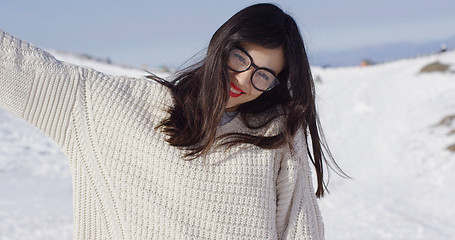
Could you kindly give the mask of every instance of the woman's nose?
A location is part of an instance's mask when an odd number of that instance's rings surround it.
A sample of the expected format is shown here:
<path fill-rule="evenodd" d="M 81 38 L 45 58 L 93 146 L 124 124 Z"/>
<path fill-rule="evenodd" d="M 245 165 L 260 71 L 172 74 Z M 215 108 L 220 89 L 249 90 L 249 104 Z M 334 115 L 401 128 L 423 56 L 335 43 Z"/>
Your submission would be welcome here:
<path fill-rule="evenodd" d="M 242 88 L 242 90 L 246 92 L 246 91 L 250 91 L 251 87 L 251 77 L 254 71 L 255 70 L 249 69 L 248 70 L 240 73 L 237 73 L 237 80 L 240 88 Z"/>

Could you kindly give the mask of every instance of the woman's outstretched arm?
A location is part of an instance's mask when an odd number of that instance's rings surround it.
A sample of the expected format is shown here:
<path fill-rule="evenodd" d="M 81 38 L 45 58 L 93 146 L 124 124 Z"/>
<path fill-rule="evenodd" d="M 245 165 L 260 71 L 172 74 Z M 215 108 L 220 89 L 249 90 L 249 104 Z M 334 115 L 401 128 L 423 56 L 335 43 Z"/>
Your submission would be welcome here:
<path fill-rule="evenodd" d="M 279 239 L 309 239 L 320 240 L 324 239 L 324 228 L 312 181 L 311 173 L 305 140 L 303 130 L 299 129 L 294 139 L 294 154 L 291 154 L 289 150 L 285 153 L 281 161 L 281 165 L 277 180 L 277 229 Z"/>
<path fill-rule="evenodd" d="M 31 123 L 37 127 L 61 146 L 65 141 L 65 132 L 69 123 L 70 113 L 76 97 L 77 89 L 82 87 L 80 81 L 83 77 L 84 72 L 82 68 L 74 66 L 67 65 L 55 59 L 53 56 L 31 44 L 10 35 L 0 30 L 0 107 L 6 110 L 14 115 Z"/>

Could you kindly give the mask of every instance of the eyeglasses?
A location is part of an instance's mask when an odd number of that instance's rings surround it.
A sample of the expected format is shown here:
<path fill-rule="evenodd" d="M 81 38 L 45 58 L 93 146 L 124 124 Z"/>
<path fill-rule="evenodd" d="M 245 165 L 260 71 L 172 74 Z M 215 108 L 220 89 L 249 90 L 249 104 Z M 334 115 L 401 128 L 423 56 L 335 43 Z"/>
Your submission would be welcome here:
<path fill-rule="evenodd" d="M 251 76 L 251 82 L 254 88 L 261 92 L 265 92 L 270 90 L 274 87 L 279 84 L 279 80 L 277 79 L 276 75 L 272 70 L 265 68 L 261 68 L 254 64 L 251 56 L 244 50 L 240 48 L 233 48 L 230 53 L 228 59 L 227 63 L 227 67 L 231 70 L 238 73 L 246 71 L 252 67 L 256 69 Z"/>

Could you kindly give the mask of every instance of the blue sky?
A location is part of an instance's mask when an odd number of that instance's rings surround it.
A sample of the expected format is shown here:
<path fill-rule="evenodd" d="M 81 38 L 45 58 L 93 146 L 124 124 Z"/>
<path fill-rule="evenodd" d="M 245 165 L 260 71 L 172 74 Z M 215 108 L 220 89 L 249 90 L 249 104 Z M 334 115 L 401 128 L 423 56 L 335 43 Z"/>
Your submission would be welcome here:
<path fill-rule="evenodd" d="M 54 0 L 15 0 L 0 2 L 0 28 L 41 47 L 85 53 L 100 57 L 110 57 L 113 61 L 138 66 L 155 66 L 166 65 L 178 67 L 192 56 L 206 47 L 210 38 L 217 28 L 236 12 L 249 5 L 260 1 L 235 0 L 225 1 L 205 1 L 201 0 L 183 1 L 157 1 L 133 0 L 129 1 L 81 0 L 76 1 Z M 275 2 L 294 17 L 299 25 L 310 53 L 314 52 L 343 50 L 366 46 L 399 42 L 421 42 L 444 39 L 455 35 L 455 0 L 324 0 L 284 0 Z"/>

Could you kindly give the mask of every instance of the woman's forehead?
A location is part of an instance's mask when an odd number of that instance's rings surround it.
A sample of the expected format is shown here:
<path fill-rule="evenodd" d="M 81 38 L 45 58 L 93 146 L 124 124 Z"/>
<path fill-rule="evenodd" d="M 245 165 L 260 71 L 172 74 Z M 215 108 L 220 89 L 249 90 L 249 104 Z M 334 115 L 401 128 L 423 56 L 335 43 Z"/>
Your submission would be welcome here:
<path fill-rule="evenodd" d="M 252 43 L 241 43 L 241 47 L 248 52 L 248 53 L 252 58 L 254 63 L 258 66 L 263 68 L 267 68 L 271 69 L 278 74 L 281 72 L 285 65 L 285 61 L 284 52 L 282 47 L 274 48 L 272 49 L 263 47 L 260 45 Z"/>

